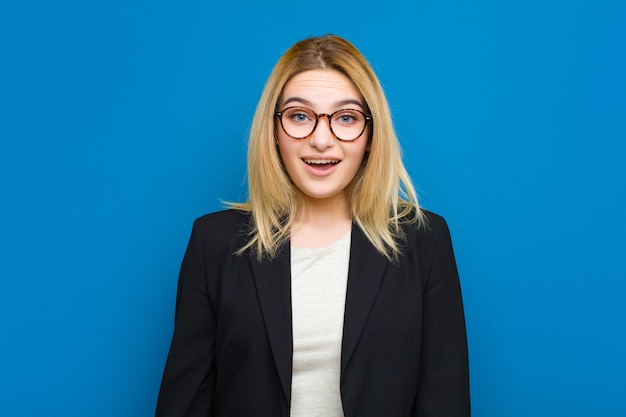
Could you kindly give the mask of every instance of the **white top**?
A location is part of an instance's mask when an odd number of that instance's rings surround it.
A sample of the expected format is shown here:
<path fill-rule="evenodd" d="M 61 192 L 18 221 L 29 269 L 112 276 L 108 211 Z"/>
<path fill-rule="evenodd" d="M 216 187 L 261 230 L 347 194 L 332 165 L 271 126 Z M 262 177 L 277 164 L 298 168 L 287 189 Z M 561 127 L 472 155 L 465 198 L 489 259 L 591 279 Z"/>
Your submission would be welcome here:
<path fill-rule="evenodd" d="M 328 246 L 320 248 L 291 248 L 291 277 L 293 333 L 293 357 L 291 407 L 291 417 L 344 417 L 340 394 L 340 369 L 344 314 L 350 247 L 350 231 L 338 241 Z"/>

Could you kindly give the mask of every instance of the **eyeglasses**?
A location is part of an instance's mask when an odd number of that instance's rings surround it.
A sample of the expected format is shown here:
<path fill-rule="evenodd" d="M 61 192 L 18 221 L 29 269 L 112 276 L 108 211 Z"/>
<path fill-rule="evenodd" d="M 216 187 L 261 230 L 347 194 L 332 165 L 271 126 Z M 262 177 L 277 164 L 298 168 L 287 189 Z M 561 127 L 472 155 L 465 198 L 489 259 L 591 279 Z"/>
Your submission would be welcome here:
<path fill-rule="evenodd" d="M 334 136 L 339 140 L 344 141 L 353 141 L 359 138 L 363 133 L 368 122 L 373 121 L 372 117 L 365 114 L 361 111 L 354 109 L 342 109 L 330 114 L 316 114 L 313 110 L 303 107 L 290 107 L 280 111 L 276 111 L 275 116 L 279 118 L 282 128 L 286 134 L 292 138 L 300 140 L 309 137 L 315 130 L 321 117 L 326 117 L 329 123 L 329 127 Z"/>

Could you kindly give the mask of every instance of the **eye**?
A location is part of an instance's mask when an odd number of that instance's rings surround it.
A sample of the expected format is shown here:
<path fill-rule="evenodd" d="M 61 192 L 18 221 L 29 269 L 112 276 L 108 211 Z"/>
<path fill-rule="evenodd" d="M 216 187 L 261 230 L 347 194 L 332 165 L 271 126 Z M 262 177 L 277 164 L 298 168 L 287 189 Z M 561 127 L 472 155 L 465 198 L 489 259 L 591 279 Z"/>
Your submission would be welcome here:
<path fill-rule="evenodd" d="M 356 124 L 361 122 L 363 118 L 363 115 L 357 111 L 348 109 L 349 110 L 341 110 L 335 113 L 333 117 L 333 122 L 338 123 L 344 125 L 351 125 Z"/>
<path fill-rule="evenodd" d="M 309 110 L 304 108 L 290 108 L 283 111 L 284 116 L 289 123 L 303 124 L 310 123 L 315 121 L 315 117 L 313 113 Z"/>
<path fill-rule="evenodd" d="M 291 116 L 294 121 L 303 122 L 307 120 L 308 118 L 306 114 L 302 113 L 295 113 Z"/>

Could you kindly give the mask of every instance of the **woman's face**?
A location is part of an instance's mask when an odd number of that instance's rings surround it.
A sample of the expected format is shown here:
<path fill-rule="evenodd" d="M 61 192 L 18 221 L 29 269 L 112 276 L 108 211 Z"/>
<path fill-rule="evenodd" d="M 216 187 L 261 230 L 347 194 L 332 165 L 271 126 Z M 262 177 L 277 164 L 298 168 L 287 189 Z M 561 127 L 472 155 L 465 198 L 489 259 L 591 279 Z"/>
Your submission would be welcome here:
<path fill-rule="evenodd" d="M 278 118 L 276 128 L 280 155 L 290 177 L 308 201 L 332 200 L 337 199 L 346 201 L 345 190 L 355 176 L 369 147 L 370 124 L 356 140 L 348 142 L 338 140 L 330 130 L 328 118 L 321 116 L 313 133 L 303 139 L 295 139 L 286 134 Z M 366 113 L 366 108 L 361 95 L 351 81 L 344 75 L 334 70 L 312 70 L 295 75 L 284 87 L 277 110 L 281 111 L 294 106 L 307 108 L 318 114 L 331 114 L 342 109 L 355 109 Z M 296 114 L 298 121 L 305 116 Z"/>

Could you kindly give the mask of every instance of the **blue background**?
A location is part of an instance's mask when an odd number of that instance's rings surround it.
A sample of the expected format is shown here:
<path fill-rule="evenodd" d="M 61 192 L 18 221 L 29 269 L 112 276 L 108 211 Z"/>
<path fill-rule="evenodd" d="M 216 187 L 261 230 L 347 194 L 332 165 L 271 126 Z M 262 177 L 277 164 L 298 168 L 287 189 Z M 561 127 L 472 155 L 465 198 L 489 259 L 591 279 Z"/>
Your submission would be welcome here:
<path fill-rule="evenodd" d="M 151 416 L 172 331 L 177 273 L 194 218 L 222 207 L 220 200 L 245 200 L 245 147 L 251 118 L 263 85 L 275 61 L 295 40 L 332 31 L 352 41 L 370 60 L 386 89 L 408 166 L 426 207 L 445 216 L 451 225 L 464 293 L 470 349 L 473 415 L 478 417 L 557 416 L 624 416 L 626 384 L 626 188 L 626 7 L 623 1 L 448 1 L 320 3 L 260 2 L 61 0 L 4 4 L 0 10 L 0 335 L 0 416 Z"/>

